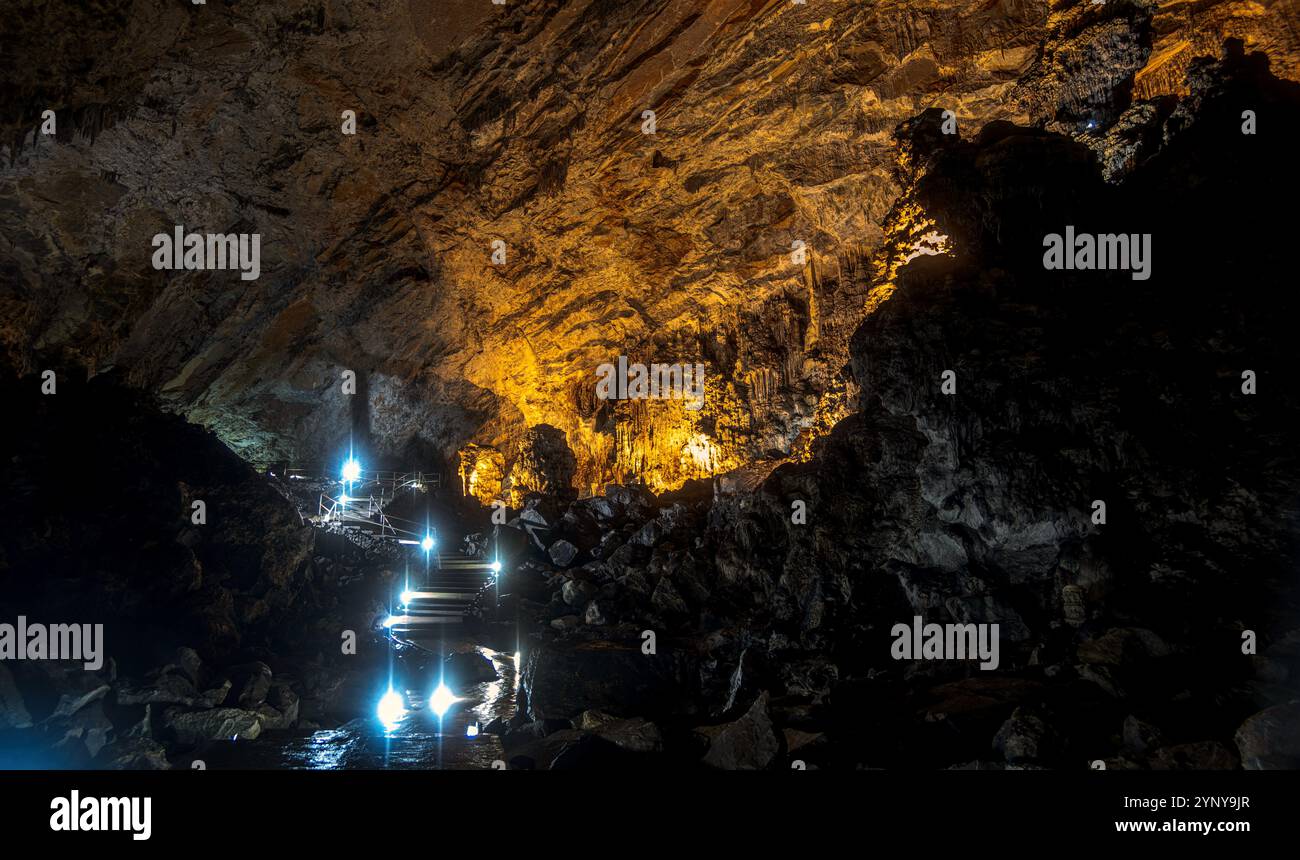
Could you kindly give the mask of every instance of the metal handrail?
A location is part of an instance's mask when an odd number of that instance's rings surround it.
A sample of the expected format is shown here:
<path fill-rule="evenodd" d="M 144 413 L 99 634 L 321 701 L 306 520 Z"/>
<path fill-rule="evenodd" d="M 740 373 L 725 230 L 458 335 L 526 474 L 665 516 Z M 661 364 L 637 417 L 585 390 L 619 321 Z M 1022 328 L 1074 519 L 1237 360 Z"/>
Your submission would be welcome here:
<path fill-rule="evenodd" d="M 400 472 L 393 470 L 371 470 L 362 472 L 359 480 L 353 483 L 361 485 L 372 483 L 388 486 L 394 490 L 420 487 L 439 489 L 441 485 L 441 472 L 412 471 Z M 329 471 L 313 468 L 293 467 L 284 470 L 283 474 L 286 479 L 319 479 L 338 481 L 338 476 Z"/>
<path fill-rule="evenodd" d="M 381 527 L 381 536 L 387 536 L 391 533 L 393 537 L 397 536 L 398 530 L 383 511 L 382 499 L 377 501 L 372 495 L 365 498 L 349 496 L 345 499 L 336 499 L 322 492 L 318 504 L 318 515 L 326 522 L 347 522 L 347 505 L 353 502 L 366 504 L 363 516 L 359 508 L 355 508 L 354 521 L 362 521 L 376 523 Z M 329 501 L 329 508 L 325 506 Z"/>

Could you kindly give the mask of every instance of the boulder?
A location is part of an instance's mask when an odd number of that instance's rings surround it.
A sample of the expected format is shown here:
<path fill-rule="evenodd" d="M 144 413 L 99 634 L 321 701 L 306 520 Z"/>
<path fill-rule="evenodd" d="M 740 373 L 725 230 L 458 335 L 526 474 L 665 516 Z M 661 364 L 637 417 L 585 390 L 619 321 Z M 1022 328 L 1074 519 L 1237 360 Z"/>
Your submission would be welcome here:
<path fill-rule="evenodd" d="M 609 568 L 617 573 L 628 567 L 643 565 L 650 558 L 650 550 L 645 546 L 628 542 L 617 547 L 607 556 L 606 561 Z"/>
<path fill-rule="evenodd" d="M 1122 728 L 1122 736 L 1125 745 L 1135 751 L 1140 753 L 1161 746 L 1163 741 L 1161 731 L 1154 726 L 1139 719 L 1130 713 L 1124 720 Z"/>
<path fill-rule="evenodd" d="M 708 741 L 708 749 L 703 759 L 705 764 L 715 768 L 730 770 L 759 770 L 768 768 L 780 753 L 780 740 L 771 721 L 768 708 L 769 697 L 767 692 L 762 692 L 744 715 L 735 721 L 719 726 L 706 727 L 697 731 Z"/>
<path fill-rule="evenodd" d="M 593 513 L 585 506 L 575 502 L 561 519 L 560 530 L 565 538 L 575 545 L 580 550 L 590 550 L 598 545 L 603 535 L 599 522 Z"/>
<path fill-rule="evenodd" d="M 1243 722 L 1236 732 L 1234 737 L 1243 768 L 1255 770 L 1288 769 L 1300 769 L 1300 701 L 1270 707 L 1255 714 Z"/>
<path fill-rule="evenodd" d="M 204 707 L 212 708 L 217 707 L 224 703 L 229 695 L 233 683 L 228 679 L 224 679 L 220 684 L 213 688 L 202 693 L 197 699 L 195 704 Z"/>
<path fill-rule="evenodd" d="M 108 770 L 169 770 L 171 766 L 167 759 L 165 747 L 157 741 L 145 738 L 132 738 L 119 740 L 104 746 L 96 757 L 95 762 L 96 767 Z"/>
<path fill-rule="evenodd" d="M 659 611 L 667 615 L 685 615 L 689 613 L 689 607 L 679 594 L 674 586 L 670 577 L 662 577 L 657 585 L 651 598 L 651 604 Z"/>
<path fill-rule="evenodd" d="M 669 552 L 665 561 L 665 571 L 672 577 L 674 586 L 682 597 L 691 604 L 699 605 L 707 601 L 711 595 L 712 580 L 705 568 L 691 552 Z"/>
<path fill-rule="evenodd" d="M 254 709 L 265 701 L 271 685 L 273 675 L 270 666 L 258 661 L 237 665 L 230 670 L 231 688 L 225 704 L 246 709 Z"/>
<path fill-rule="evenodd" d="M 141 739 L 154 739 L 154 705 L 148 703 L 144 708 L 144 714 L 139 721 L 127 727 L 120 736 L 124 738 Z"/>
<path fill-rule="evenodd" d="M 564 602 L 570 606 L 583 606 L 596 592 L 596 587 L 586 580 L 578 579 L 569 579 L 564 582 L 561 588 L 561 595 Z"/>
<path fill-rule="evenodd" d="M 581 504 L 597 519 L 603 521 L 609 521 L 618 516 L 618 511 L 613 502 L 606 498 L 602 497 L 595 497 L 590 499 L 584 500 Z"/>
<path fill-rule="evenodd" d="M 592 557 L 598 559 L 608 559 L 618 548 L 622 546 L 625 540 L 624 536 L 621 532 L 615 531 L 610 531 L 604 533 L 595 547 L 590 550 Z"/>
<path fill-rule="evenodd" d="M 1293 630 L 1284 635 L 1261 654 L 1254 657 L 1256 677 L 1268 683 L 1285 684 L 1290 679 L 1300 679 L 1300 630 Z"/>
<path fill-rule="evenodd" d="M 176 649 L 172 658 L 172 665 L 177 669 L 196 687 L 200 684 L 203 664 L 200 656 L 193 648 L 182 646 Z"/>
<path fill-rule="evenodd" d="M 109 684 L 102 684 L 81 694 L 66 694 L 62 695 L 54 711 L 48 719 L 53 720 L 73 716 L 87 706 L 104 698 L 110 690 Z"/>
<path fill-rule="evenodd" d="M 188 746 L 207 740 L 254 740 L 262 733 L 264 717 L 256 712 L 234 708 L 217 708 L 212 710 L 186 711 L 178 709 L 168 709 L 163 715 L 163 727 L 176 743 Z"/>
<path fill-rule="evenodd" d="M 663 737 L 657 725 L 643 718 L 616 719 L 600 722 L 590 728 L 594 734 L 629 752 L 644 753 L 654 753 L 661 752 L 663 748 Z"/>
<path fill-rule="evenodd" d="M 820 732 L 810 732 L 788 727 L 782 731 L 786 744 L 786 752 L 792 755 L 801 751 L 807 751 L 822 744 L 826 736 Z"/>
<path fill-rule="evenodd" d="M 605 497 L 615 508 L 620 514 L 636 519 L 644 518 L 654 505 L 654 499 L 644 487 L 612 485 L 606 489 Z"/>
<path fill-rule="evenodd" d="M 1236 769 L 1239 763 L 1237 757 L 1224 745 L 1215 741 L 1203 741 L 1162 747 L 1148 757 L 1149 767 L 1154 770 L 1227 770 Z"/>
<path fill-rule="evenodd" d="M 650 599 L 653 589 L 644 572 L 638 569 L 632 569 L 617 580 L 617 584 L 624 593 L 637 600 L 646 601 Z"/>
<path fill-rule="evenodd" d="M 674 532 L 686 524 L 690 515 L 690 511 L 686 506 L 679 502 L 663 508 L 659 511 L 657 520 L 665 535 Z"/>
<path fill-rule="evenodd" d="M 553 506 L 545 497 L 535 495 L 530 496 L 524 507 L 520 512 L 519 518 L 522 522 L 547 529 L 551 528 L 556 523 Z"/>
<path fill-rule="evenodd" d="M 86 767 L 112 737 L 115 728 L 105 714 L 101 702 L 106 689 L 91 701 L 77 703 L 61 713 L 57 712 L 41 723 L 47 737 L 61 737 L 51 748 L 59 752 L 75 767 Z"/>
<path fill-rule="evenodd" d="M 276 710 L 283 716 L 284 728 L 291 728 L 298 722 L 300 714 L 300 698 L 287 683 L 273 683 L 268 694 L 266 704 Z"/>
<path fill-rule="evenodd" d="M 583 712 L 572 721 L 573 728 L 585 731 L 592 731 L 605 724 L 617 721 L 621 718 L 597 709 L 590 709 Z"/>
<path fill-rule="evenodd" d="M 157 704 L 171 704 L 189 706 L 194 705 L 199 696 L 190 679 L 183 674 L 163 674 L 150 681 L 139 684 L 126 680 L 119 682 L 115 692 L 117 704 L 125 706 Z M 212 707 L 205 701 L 205 706 Z"/>
<path fill-rule="evenodd" d="M 658 520 L 651 520 L 644 525 L 631 536 L 630 542 L 637 545 L 647 547 L 653 547 L 665 536 L 665 530 Z"/>
<path fill-rule="evenodd" d="M 1060 740 L 1048 716 L 1030 707 L 1017 707 L 996 733 L 992 745 L 1003 757 L 1008 764 L 1041 763 L 1051 761 L 1060 754 Z"/>
<path fill-rule="evenodd" d="M 262 731 L 278 731 L 292 728 L 297 714 L 291 715 L 265 703 L 257 707 L 256 713 L 261 719 Z"/>
<path fill-rule="evenodd" d="M 579 552 L 579 548 L 569 541 L 564 539 L 555 540 L 548 548 L 547 552 L 552 562 L 559 568 L 565 568 L 572 564 Z"/>

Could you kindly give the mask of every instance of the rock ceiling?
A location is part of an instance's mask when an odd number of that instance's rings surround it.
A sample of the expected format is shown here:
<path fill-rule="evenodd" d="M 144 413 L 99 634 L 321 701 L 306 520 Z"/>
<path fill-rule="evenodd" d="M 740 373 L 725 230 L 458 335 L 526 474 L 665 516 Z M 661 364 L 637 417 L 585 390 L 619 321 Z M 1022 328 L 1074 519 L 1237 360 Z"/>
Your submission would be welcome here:
<path fill-rule="evenodd" d="M 447 458 L 470 441 L 511 451 L 538 424 L 560 428 L 576 456 L 578 488 L 639 477 L 660 488 L 798 451 L 839 416 L 851 394 L 843 375 L 848 340 L 905 258 L 946 248 L 941 214 L 908 210 L 894 127 L 930 106 L 954 111 L 963 137 L 998 119 L 1045 126 L 1089 142 L 1113 179 L 1132 155 L 1114 134 L 1141 117 L 1142 102 L 1182 94 L 1187 65 L 1233 36 L 1269 56 L 1275 75 L 1300 80 L 1300 0 L 1074 4 L 1022 0 L 906 2 L 747 0 L 532 0 L 499 6 L 484 0 L 288 0 L 271 4 L 101 0 L 95 4 L 18 3 L 32 14 L 10 16 L 2 46 L 4 147 L 0 187 L 0 302 L 4 360 L 16 370 L 115 368 L 254 462 L 332 460 L 351 435 L 373 456 Z M 595 368 L 622 354 L 644 363 L 702 361 L 708 369 L 707 402 L 697 413 L 677 401 L 610 404 L 594 398 Z M 151 237 L 178 224 L 192 231 L 261 233 L 261 278 L 242 282 L 234 272 L 159 272 L 150 267 Z M 74 19 L 80 38 L 46 39 L 48 15 Z M 34 133 L 44 109 L 57 111 L 57 139 Z M 356 398 L 342 394 L 340 375 L 350 368 L 360 379 Z M 357 112 L 357 135 L 341 134 L 342 111 Z M 791 258 L 796 241 L 806 243 L 806 261 Z"/>

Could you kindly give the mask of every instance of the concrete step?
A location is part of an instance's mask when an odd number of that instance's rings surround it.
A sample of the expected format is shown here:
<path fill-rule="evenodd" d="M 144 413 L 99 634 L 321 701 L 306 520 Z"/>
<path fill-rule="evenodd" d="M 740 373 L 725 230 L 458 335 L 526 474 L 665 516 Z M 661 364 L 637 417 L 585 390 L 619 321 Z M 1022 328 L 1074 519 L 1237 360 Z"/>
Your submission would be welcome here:
<path fill-rule="evenodd" d="M 414 591 L 408 596 L 407 605 L 422 603 L 427 600 L 461 600 L 468 601 L 473 599 L 478 593 L 478 588 L 460 588 L 452 586 L 439 586 L 426 590 Z"/>
<path fill-rule="evenodd" d="M 419 628 L 447 624 L 458 624 L 464 622 L 463 613 L 455 614 L 429 615 L 414 616 L 410 615 L 394 616 L 388 630 L 396 633 L 405 632 Z"/>
<path fill-rule="evenodd" d="M 407 578 L 417 582 L 426 578 L 433 578 L 441 576 L 455 578 L 469 578 L 487 580 L 492 578 L 490 571 L 471 569 L 445 568 L 440 569 L 432 568 L 427 571 L 427 575 L 423 572 L 411 572 Z"/>
<path fill-rule="evenodd" d="M 456 595 L 451 597 L 438 599 L 426 599 L 413 602 L 404 606 L 401 611 L 409 615 L 413 615 L 436 610 L 451 610 L 462 611 L 470 606 L 472 602 L 471 598 Z"/>
<path fill-rule="evenodd" d="M 415 621 L 423 619 L 442 618 L 452 617 L 459 618 L 463 618 L 465 614 L 465 607 L 447 607 L 436 610 L 428 610 L 416 612 L 407 611 L 403 617 Z"/>

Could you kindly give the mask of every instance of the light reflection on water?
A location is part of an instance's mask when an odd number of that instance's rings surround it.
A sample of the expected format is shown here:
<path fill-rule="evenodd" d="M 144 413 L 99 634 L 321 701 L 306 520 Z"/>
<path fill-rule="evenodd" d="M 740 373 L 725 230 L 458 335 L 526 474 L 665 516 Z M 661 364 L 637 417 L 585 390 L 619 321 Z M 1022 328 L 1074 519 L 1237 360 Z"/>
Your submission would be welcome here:
<path fill-rule="evenodd" d="M 306 738 L 303 748 L 305 754 L 298 766 L 314 769 L 332 769 L 342 767 L 347 757 L 347 752 L 355 746 L 353 737 L 349 732 L 342 730 L 327 730 L 317 732 Z M 294 751 L 291 747 L 285 750 L 289 760 L 294 760 Z"/>
<path fill-rule="evenodd" d="M 440 721 L 427 705 L 428 689 L 409 689 L 407 695 L 409 711 L 387 732 L 372 713 L 334 729 L 272 733 L 256 740 L 219 743 L 204 752 L 208 767 L 262 769 L 490 769 L 493 761 L 505 758 L 498 736 L 483 733 L 467 738 L 466 727 L 476 722 L 481 727 L 495 718 L 509 719 L 514 714 L 516 681 L 513 656 L 476 645 L 478 652 L 492 661 L 500 676 L 496 681 L 474 684 L 453 691 L 459 698 Z"/>

